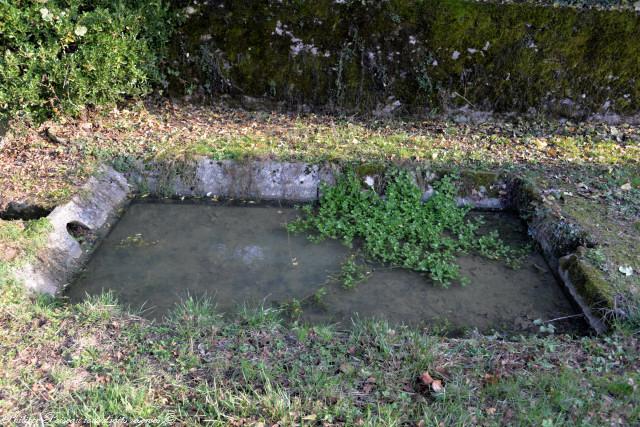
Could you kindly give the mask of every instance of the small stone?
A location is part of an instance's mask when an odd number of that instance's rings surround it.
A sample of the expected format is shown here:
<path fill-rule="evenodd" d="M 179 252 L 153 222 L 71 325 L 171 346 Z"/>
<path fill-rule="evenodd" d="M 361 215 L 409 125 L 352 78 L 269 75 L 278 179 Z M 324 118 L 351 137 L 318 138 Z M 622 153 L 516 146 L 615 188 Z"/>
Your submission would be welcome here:
<path fill-rule="evenodd" d="M 620 266 L 618 271 L 628 277 L 632 275 L 633 275 L 633 268 L 629 266 Z"/>
<path fill-rule="evenodd" d="M 620 187 L 621 190 L 626 191 L 630 191 L 632 188 L 631 184 L 628 182 L 624 184 Z"/>

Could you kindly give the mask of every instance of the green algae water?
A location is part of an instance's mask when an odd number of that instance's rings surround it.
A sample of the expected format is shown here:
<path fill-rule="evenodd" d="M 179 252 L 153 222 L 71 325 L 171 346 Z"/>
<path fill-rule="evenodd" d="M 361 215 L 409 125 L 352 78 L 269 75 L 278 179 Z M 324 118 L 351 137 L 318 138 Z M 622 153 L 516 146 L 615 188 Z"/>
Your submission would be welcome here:
<path fill-rule="evenodd" d="M 186 296 L 212 298 L 221 313 L 231 314 L 243 306 L 290 307 L 294 301 L 300 321 L 315 323 L 337 323 L 339 327 L 348 328 L 354 318 L 373 318 L 386 320 L 393 324 L 406 324 L 416 326 L 443 326 L 451 330 L 477 329 L 486 333 L 493 331 L 518 333 L 538 330 L 533 321 L 575 316 L 576 312 L 538 253 L 532 250 L 518 269 L 476 255 L 461 255 L 457 261 L 469 284 L 454 283 L 446 289 L 434 284 L 424 274 L 362 261 L 368 277 L 351 289 L 344 289 L 340 279 L 342 265 L 354 251 L 334 239 L 313 244 L 304 235 L 288 233 L 285 226 L 299 215 L 299 211 L 290 207 L 252 204 L 236 205 L 222 203 L 210 204 L 187 202 L 138 202 L 133 203 L 97 249 L 81 275 L 66 291 L 72 302 L 110 290 L 114 292 L 120 302 L 133 308 L 143 307 L 144 316 L 159 320 Z M 498 230 L 502 239 L 509 244 L 520 245 L 527 241 L 525 230 L 517 217 L 502 213 L 483 213 L 486 230 Z M 553 323 L 559 331 L 574 332 L 583 327 L 576 316 Z"/>

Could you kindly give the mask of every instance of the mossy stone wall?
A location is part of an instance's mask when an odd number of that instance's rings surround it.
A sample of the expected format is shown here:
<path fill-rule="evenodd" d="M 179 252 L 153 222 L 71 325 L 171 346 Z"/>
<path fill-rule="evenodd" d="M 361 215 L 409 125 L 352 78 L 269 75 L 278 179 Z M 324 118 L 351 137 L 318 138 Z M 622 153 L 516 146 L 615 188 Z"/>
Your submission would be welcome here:
<path fill-rule="evenodd" d="M 185 7 L 188 18 L 173 42 L 172 77 L 169 88 L 174 92 L 207 94 L 229 93 L 271 98 L 294 105 L 301 104 L 360 110 L 387 108 L 422 112 L 441 107 L 470 105 L 475 108 L 502 111 L 525 111 L 531 107 L 573 114 L 607 110 L 626 113 L 638 111 L 640 106 L 640 18 L 633 12 L 586 10 L 519 4 L 506 5 L 456 0 L 316 0 L 248 1 L 213 0 Z"/>

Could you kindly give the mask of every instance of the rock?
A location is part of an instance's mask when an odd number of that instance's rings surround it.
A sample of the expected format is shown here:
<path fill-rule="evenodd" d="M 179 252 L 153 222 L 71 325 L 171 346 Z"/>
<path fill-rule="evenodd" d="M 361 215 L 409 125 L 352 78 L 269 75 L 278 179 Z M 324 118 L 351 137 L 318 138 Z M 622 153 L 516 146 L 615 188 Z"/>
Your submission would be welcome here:
<path fill-rule="evenodd" d="M 0 122 L 0 149 L 1 151 L 5 143 L 5 136 L 8 129 L 8 120 L 6 119 L 1 119 Z"/>
<path fill-rule="evenodd" d="M 48 139 L 52 142 L 59 145 L 65 145 L 69 143 L 69 140 L 65 138 L 58 136 L 51 128 L 47 127 L 45 130 L 45 133 Z"/>
<path fill-rule="evenodd" d="M 388 97 L 386 105 L 378 105 L 376 109 L 373 113 L 374 116 L 379 117 L 389 117 L 393 115 L 402 106 L 401 102 L 393 97 Z"/>
<path fill-rule="evenodd" d="M 620 266 L 618 270 L 621 273 L 627 277 L 632 276 L 634 271 L 632 267 L 630 266 Z"/>
<path fill-rule="evenodd" d="M 248 111 L 270 111 L 277 110 L 281 109 L 281 105 L 278 103 L 265 98 L 258 98 L 245 95 L 241 97 L 240 101 L 242 108 Z"/>

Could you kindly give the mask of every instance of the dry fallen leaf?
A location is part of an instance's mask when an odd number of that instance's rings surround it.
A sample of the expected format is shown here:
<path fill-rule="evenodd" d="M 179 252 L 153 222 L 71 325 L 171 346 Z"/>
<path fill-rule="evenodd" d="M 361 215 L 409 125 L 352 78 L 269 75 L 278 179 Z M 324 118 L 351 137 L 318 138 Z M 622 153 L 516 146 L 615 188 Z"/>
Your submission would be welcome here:
<path fill-rule="evenodd" d="M 632 188 L 631 184 L 628 182 L 624 184 L 620 187 L 621 190 L 626 191 L 630 191 Z"/>
<path fill-rule="evenodd" d="M 433 391 L 437 393 L 442 391 L 444 390 L 444 386 L 442 384 L 441 380 L 433 380 L 432 384 L 431 382 L 431 387 Z"/>
<path fill-rule="evenodd" d="M 433 379 L 427 371 L 426 371 L 421 374 L 420 379 L 423 384 L 428 385 L 432 384 L 434 380 Z"/>
<path fill-rule="evenodd" d="M 18 256 L 19 252 L 18 250 L 12 247 L 6 247 L 0 254 L 0 261 L 9 262 L 14 260 Z"/>
<path fill-rule="evenodd" d="M 345 374 L 351 374 L 355 369 L 351 364 L 347 363 L 342 363 L 339 367 L 339 371 Z"/>
<path fill-rule="evenodd" d="M 367 383 L 363 386 L 362 391 L 362 393 L 366 395 L 370 394 L 374 387 L 374 384 L 372 383 Z"/>
<path fill-rule="evenodd" d="M 487 384 L 495 384 L 498 382 L 498 378 L 497 375 L 486 373 L 483 378 L 486 385 Z"/>

